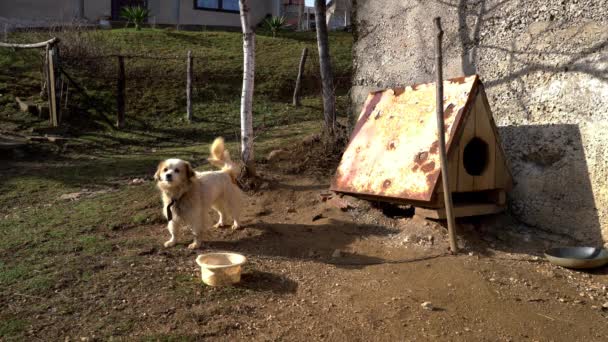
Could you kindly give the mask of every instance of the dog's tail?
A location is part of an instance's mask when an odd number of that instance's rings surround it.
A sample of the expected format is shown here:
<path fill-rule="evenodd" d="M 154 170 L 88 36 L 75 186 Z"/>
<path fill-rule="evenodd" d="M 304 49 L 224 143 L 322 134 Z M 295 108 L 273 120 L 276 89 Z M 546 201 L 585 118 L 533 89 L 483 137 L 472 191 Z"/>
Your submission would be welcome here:
<path fill-rule="evenodd" d="M 239 172 L 238 166 L 231 160 L 230 156 L 229 151 L 225 149 L 224 143 L 224 139 L 221 137 L 217 137 L 213 142 L 211 146 L 210 151 L 211 156 L 208 159 L 209 163 L 219 168 L 223 171 L 229 174 L 235 184 L 238 176 Z"/>

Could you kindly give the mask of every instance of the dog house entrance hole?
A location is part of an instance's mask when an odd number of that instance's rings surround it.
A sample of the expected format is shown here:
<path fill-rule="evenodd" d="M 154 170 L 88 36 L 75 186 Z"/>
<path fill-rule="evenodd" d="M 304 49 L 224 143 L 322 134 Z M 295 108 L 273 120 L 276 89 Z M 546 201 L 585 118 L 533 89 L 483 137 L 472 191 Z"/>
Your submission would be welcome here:
<path fill-rule="evenodd" d="M 482 174 L 486 168 L 488 164 L 489 149 L 487 143 L 478 137 L 475 137 L 469 141 L 465 147 L 463 153 L 463 165 L 468 174 L 474 176 L 478 176 Z"/>

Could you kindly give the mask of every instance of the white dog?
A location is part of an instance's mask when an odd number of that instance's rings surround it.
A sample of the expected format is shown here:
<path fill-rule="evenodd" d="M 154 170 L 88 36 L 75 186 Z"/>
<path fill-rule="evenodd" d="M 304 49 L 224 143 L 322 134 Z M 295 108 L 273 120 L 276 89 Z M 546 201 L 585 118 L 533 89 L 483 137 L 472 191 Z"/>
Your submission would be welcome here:
<path fill-rule="evenodd" d="M 214 209 L 219 215 L 219 219 L 215 227 L 222 227 L 230 215 L 233 220 L 232 229 L 239 229 L 239 218 L 242 205 L 242 192 L 236 184 L 236 180 L 238 173 L 237 167 L 231 160 L 222 138 L 216 138 L 211 147 L 211 157 L 207 160 L 213 165 L 219 167 L 221 171 L 195 172 L 187 161 L 176 159 L 168 159 L 159 164 L 155 175 L 155 179 L 162 195 L 163 213 L 169 222 L 167 227 L 172 237 L 164 243 L 164 247 L 173 247 L 176 243 L 178 231 L 184 228 L 189 227 L 195 236 L 194 240 L 187 248 L 194 249 L 200 247 L 203 229 L 211 225 L 209 210 Z"/>

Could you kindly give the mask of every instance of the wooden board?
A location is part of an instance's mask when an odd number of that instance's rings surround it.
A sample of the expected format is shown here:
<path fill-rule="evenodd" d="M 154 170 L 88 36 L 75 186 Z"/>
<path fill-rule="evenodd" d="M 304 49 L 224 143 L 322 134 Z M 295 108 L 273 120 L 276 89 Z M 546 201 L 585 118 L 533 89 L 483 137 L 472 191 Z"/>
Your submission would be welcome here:
<path fill-rule="evenodd" d="M 460 150 L 459 143 L 454 142 L 455 144 L 453 147 L 452 152 L 448 154 L 448 175 L 449 179 L 448 180 L 450 184 L 450 191 L 454 192 L 458 191 L 458 174 L 460 162 Z M 438 180 L 437 193 L 443 193 L 443 183 L 441 175 Z"/>
<path fill-rule="evenodd" d="M 468 204 L 454 205 L 454 217 L 465 217 L 486 215 L 498 213 L 504 211 L 506 206 L 490 203 L 485 203 L 481 204 Z M 422 217 L 434 219 L 446 219 L 445 208 L 435 209 L 416 207 L 415 210 L 415 214 Z"/>
<path fill-rule="evenodd" d="M 460 138 L 458 154 L 462 156 L 466 145 L 475 135 L 476 117 L 475 119 L 476 110 L 471 110 L 469 114 L 465 119 L 465 124 Z M 461 192 L 465 192 L 473 190 L 474 181 L 474 177 L 469 174 L 465 169 L 461 159 L 459 161 L 458 166 L 457 191 Z"/>
<path fill-rule="evenodd" d="M 486 166 L 481 175 L 474 177 L 473 191 L 478 191 L 492 189 L 495 187 L 496 159 L 496 147 L 497 143 L 494 131 L 492 127 L 492 123 L 488 116 L 492 114 L 487 112 L 479 93 L 476 97 L 475 103 L 473 109 L 475 112 L 475 136 L 487 143 L 488 148 L 487 161 Z"/>
<path fill-rule="evenodd" d="M 501 188 L 509 191 L 512 187 L 512 177 L 504 150 L 502 147 L 497 127 L 493 118 L 492 112 L 483 85 L 479 87 L 478 96 L 482 101 L 491 123 L 491 128 L 493 129 L 496 142 L 496 147 L 495 151 L 496 155 L 495 160 L 496 167 L 495 184 L 495 188 Z"/>

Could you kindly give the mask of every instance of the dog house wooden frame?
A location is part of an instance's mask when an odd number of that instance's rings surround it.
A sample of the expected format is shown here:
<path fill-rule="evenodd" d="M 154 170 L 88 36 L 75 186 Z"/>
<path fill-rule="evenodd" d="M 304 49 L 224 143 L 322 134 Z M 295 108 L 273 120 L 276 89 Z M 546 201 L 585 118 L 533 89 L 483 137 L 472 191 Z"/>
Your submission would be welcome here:
<path fill-rule="evenodd" d="M 435 83 L 425 84 L 373 92 L 368 96 L 332 182 L 331 190 L 374 200 L 411 204 L 416 207 L 416 215 L 439 219 L 445 218 L 441 179 L 435 111 Z M 444 82 L 444 114 L 450 188 L 453 194 L 455 217 L 483 215 L 502 211 L 505 207 L 506 193 L 512 186 L 512 180 L 485 92 L 477 75 L 451 79 Z"/>

